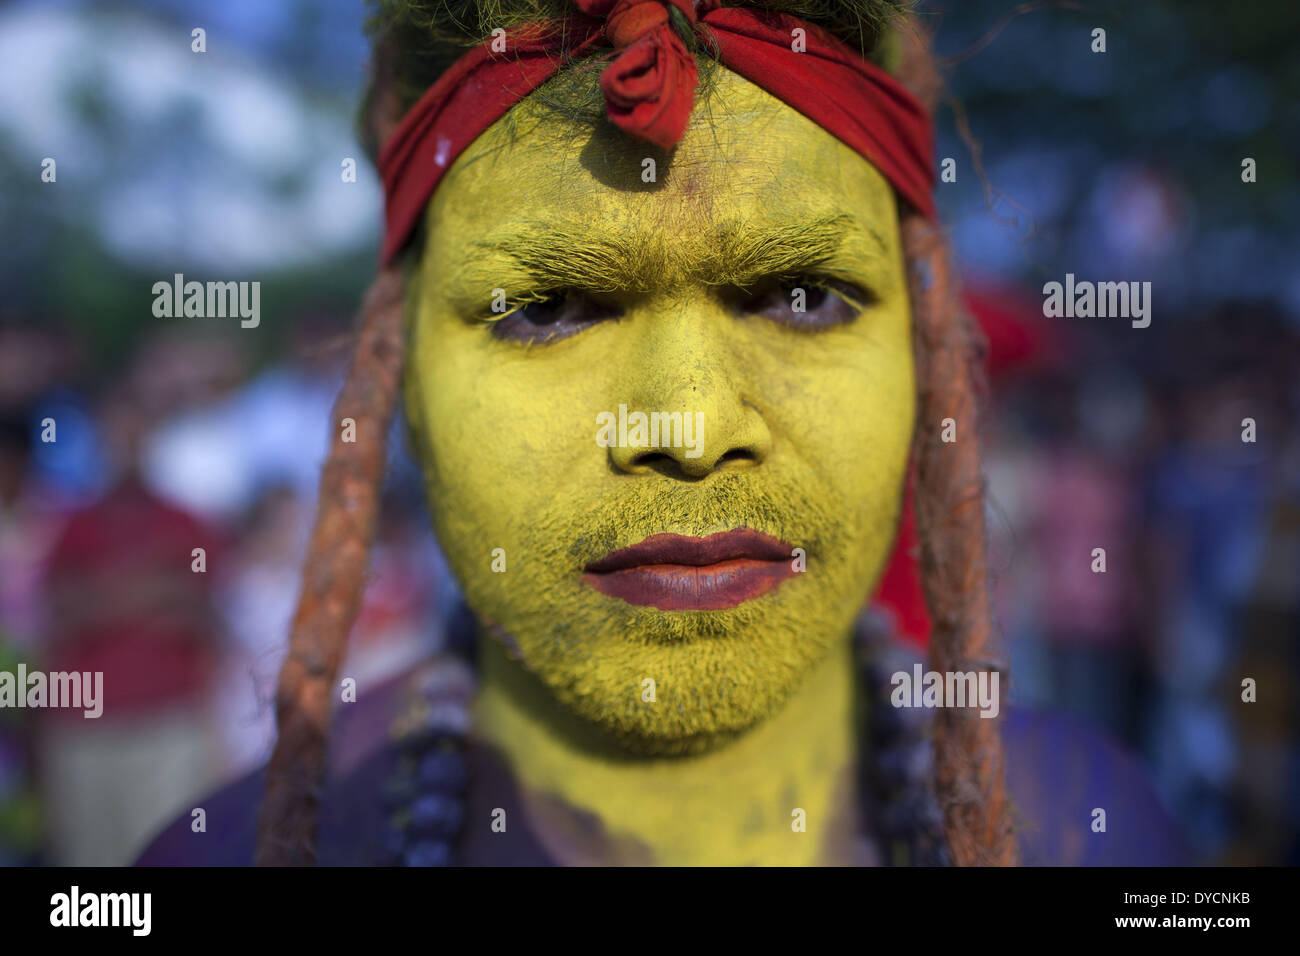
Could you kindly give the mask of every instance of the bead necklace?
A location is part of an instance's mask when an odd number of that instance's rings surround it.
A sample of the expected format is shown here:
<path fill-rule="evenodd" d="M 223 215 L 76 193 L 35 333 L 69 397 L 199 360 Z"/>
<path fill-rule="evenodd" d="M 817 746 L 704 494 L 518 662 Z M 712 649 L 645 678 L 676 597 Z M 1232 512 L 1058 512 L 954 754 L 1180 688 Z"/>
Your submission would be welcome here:
<path fill-rule="evenodd" d="M 465 822 L 469 772 L 466 756 L 475 679 L 467 662 L 450 655 L 421 665 L 408 683 L 406 704 L 393 728 L 398 754 L 394 773 L 383 791 L 389 825 L 385 857 L 391 865 L 418 867 L 455 865 L 454 848 Z M 854 652 L 860 675 L 860 693 L 866 694 L 867 730 L 859 763 L 859 787 L 864 817 L 880 863 L 887 865 L 950 865 L 942 828 L 942 818 L 931 784 L 932 752 L 929 721 L 925 710 L 895 708 L 890 702 L 892 674 L 910 669 L 917 655 L 891 639 L 880 618 L 868 611 L 857 621 Z"/>

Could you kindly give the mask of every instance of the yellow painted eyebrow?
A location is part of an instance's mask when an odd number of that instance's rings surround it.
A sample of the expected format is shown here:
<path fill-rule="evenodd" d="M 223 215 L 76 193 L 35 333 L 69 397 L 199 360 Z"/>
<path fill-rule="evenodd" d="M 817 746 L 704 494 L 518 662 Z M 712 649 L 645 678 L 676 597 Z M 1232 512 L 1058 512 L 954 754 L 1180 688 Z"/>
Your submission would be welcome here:
<path fill-rule="evenodd" d="M 555 223 L 517 229 L 508 235 L 488 238 L 472 245 L 476 259 L 504 257 L 512 263 L 512 271 L 533 289 L 571 288 L 599 293 L 646 292 L 688 279 L 712 285 L 749 286 L 768 276 L 793 276 L 827 267 L 841 255 L 844 245 L 852 245 L 855 255 L 883 258 L 883 242 L 875 234 L 868 234 L 852 217 L 841 214 L 778 224 L 754 224 L 738 221 L 723 222 L 699 235 L 670 238 L 661 233 L 634 231 L 611 235 L 593 235 L 590 229 Z"/>

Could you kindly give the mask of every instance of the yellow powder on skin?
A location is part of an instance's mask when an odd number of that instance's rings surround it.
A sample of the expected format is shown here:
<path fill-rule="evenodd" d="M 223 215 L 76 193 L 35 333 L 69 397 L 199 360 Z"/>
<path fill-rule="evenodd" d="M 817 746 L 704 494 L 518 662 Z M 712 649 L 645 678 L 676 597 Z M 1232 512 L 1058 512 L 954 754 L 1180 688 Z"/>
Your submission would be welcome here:
<path fill-rule="evenodd" d="M 535 101 L 526 101 L 458 158 L 429 205 L 427 246 L 410 285 L 406 407 L 423 461 L 437 534 L 475 612 L 513 647 L 485 646 L 476 731 L 503 750 L 527 790 L 529 810 L 552 836 L 566 829 L 552 803 L 579 808 L 604 821 L 604 842 L 553 838 L 572 862 L 811 863 L 836 859 L 826 848 L 843 841 L 854 749 L 848 641 L 853 620 L 884 565 L 897 523 L 915 404 L 909 308 L 894 193 L 878 172 L 834 137 L 755 86 L 724 70 L 671 158 L 610 130 L 576 132 Z M 633 605 L 598 592 L 581 579 L 586 563 L 660 532 L 702 537 L 738 527 L 751 527 L 804 549 L 807 569 L 769 593 L 722 611 L 669 611 Z M 735 310 L 734 288 L 816 246 L 818 263 L 809 269 L 871 293 L 852 321 L 811 330 Z M 630 467 L 629 451 L 597 444 L 595 422 L 620 407 L 704 416 L 694 471 Z M 587 275 L 592 297 L 618 313 L 563 339 L 529 345 L 492 334 L 496 289 L 515 303 L 548 293 L 554 281 Z M 796 807 L 807 815 L 807 833 L 790 828 Z M 643 182 L 646 158 L 655 159 L 655 183 Z M 504 551 L 505 572 L 492 571 L 496 549 Z M 547 248 L 555 248 L 554 275 L 546 274 Z M 644 700 L 645 679 L 654 680 L 655 701 Z"/>

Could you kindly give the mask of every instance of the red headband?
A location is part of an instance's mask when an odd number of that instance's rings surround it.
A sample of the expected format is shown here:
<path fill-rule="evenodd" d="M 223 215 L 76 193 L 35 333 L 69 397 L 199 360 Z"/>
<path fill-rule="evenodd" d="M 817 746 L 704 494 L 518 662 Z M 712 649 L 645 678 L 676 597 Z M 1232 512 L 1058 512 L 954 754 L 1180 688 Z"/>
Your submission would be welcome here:
<path fill-rule="evenodd" d="M 530 24 L 480 44 L 460 59 L 413 106 L 380 152 L 377 163 L 385 187 L 387 223 L 382 259 L 386 265 L 406 243 L 444 173 L 465 148 L 509 110 L 568 63 L 604 47 L 614 47 L 601 79 L 609 119 L 629 134 L 669 150 L 686 129 L 698 79 L 696 62 L 671 23 L 671 6 L 692 26 L 701 44 L 729 68 L 808 117 L 871 162 L 911 207 L 934 219 L 931 123 L 925 109 L 899 82 L 820 28 L 784 14 L 721 6 L 713 0 L 573 0 L 583 14 L 554 21 Z"/>

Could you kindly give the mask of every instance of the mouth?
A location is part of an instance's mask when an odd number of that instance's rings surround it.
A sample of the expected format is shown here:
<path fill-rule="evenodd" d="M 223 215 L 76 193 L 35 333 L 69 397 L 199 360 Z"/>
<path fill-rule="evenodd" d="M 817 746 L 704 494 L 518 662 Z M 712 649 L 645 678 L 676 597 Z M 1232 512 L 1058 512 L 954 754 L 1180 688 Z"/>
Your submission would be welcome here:
<path fill-rule="evenodd" d="M 745 527 L 700 538 L 665 533 L 653 535 L 638 543 L 611 553 L 587 565 L 582 579 L 598 591 L 631 604 L 666 610 L 723 610 L 769 593 L 794 574 L 792 545 Z"/>

